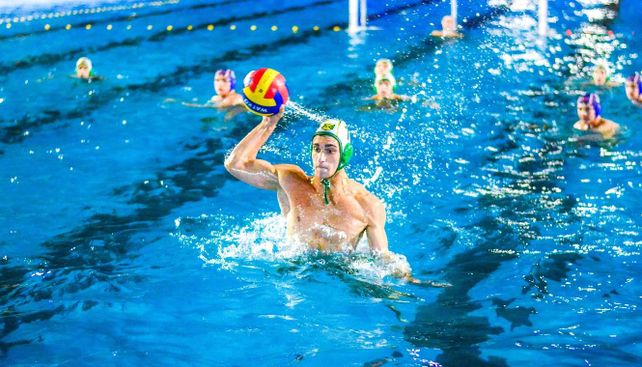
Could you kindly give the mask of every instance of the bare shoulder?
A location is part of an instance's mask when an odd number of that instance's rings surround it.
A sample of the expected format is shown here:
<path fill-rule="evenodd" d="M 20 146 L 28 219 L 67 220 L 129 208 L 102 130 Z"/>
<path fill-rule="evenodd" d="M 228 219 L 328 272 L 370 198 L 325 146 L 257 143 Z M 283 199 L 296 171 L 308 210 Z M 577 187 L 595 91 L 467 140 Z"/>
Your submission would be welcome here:
<path fill-rule="evenodd" d="M 584 123 L 580 120 L 577 120 L 573 126 L 573 127 L 578 130 L 586 130 L 586 127 Z"/>
<path fill-rule="evenodd" d="M 278 164 L 274 166 L 280 179 L 303 179 L 307 180 L 307 176 L 303 170 L 299 166 L 292 164 Z"/>
<path fill-rule="evenodd" d="M 619 133 L 620 129 L 620 125 L 615 122 L 611 120 L 606 120 L 605 118 L 606 123 L 605 126 L 606 124 L 603 134 L 606 138 L 610 138 Z"/>
<path fill-rule="evenodd" d="M 619 126 L 620 125 L 613 121 L 608 119 L 604 119 L 609 128 L 613 129 L 613 128 L 617 129 Z"/>

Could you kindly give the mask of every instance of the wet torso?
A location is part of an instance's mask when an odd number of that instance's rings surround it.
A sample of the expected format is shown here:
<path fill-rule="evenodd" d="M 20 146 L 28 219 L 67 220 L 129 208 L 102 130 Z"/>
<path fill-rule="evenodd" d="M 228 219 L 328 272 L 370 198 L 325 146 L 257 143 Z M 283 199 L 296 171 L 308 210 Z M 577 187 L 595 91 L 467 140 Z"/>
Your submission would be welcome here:
<path fill-rule="evenodd" d="M 293 240 L 307 243 L 312 248 L 331 251 L 354 249 L 367 226 L 367 202 L 369 194 L 363 187 L 355 182 L 346 178 L 341 188 L 331 188 L 329 197 L 330 202 L 327 206 L 324 202 L 322 186 L 313 179 L 306 176 L 303 172 L 290 171 L 279 175 L 279 182 L 282 189 L 278 191 L 278 198 L 283 214 L 287 216 L 288 230 L 289 237 Z"/>

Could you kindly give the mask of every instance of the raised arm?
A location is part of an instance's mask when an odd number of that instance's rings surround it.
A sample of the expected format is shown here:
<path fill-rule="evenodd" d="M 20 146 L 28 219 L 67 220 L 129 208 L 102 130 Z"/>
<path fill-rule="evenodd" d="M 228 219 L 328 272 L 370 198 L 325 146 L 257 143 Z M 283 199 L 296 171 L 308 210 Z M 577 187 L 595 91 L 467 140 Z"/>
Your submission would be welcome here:
<path fill-rule="evenodd" d="M 225 162 L 225 167 L 229 173 L 238 179 L 253 186 L 264 189 L 275 190 L 279 188 L 277 172 L 275 166 L 265 160 L 261 160 L 256 158 L 258 152 L 272 134 L 278 122 L 283 115 L 284 107 L 283 106 L 278 114 L 268 117 L 263 117 L 262 121 L 235 147 Z"/>

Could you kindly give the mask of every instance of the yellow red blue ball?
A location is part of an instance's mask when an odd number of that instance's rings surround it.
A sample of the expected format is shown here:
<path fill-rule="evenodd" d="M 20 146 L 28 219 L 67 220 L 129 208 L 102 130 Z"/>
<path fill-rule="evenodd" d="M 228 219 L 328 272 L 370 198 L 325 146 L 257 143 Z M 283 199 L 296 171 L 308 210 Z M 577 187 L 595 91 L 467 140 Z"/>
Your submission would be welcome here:
<path fill-rule="evenodd" d="M 243 102 L 252 113 L 263 116 L 271 116 L 278 113 L 282 105 L 286 104 L 289 98 L 289 93 L 287 88 L 285 79 L 282 74 L 275 70 L 270 68 L 261 68 L 251 72 L 245 77 L 244 84 L 245 85 L 242 91 Z"/>

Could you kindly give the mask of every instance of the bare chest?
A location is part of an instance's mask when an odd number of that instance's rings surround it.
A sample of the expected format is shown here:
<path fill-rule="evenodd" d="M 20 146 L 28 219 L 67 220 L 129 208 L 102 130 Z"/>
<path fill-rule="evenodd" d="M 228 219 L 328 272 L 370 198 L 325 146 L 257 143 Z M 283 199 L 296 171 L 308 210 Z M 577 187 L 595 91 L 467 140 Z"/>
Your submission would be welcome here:
<path fill-rule="evenodd" d="M 301 187 L 291 190 L 287 193 L 290 209 L 287 215 L 288 219 L 288 230 L 289 234 L 299 240 L 307 243 L 313 248 L 317 248 L 321 250 L 339 250 L 345 247 L 353 248 L 356 244 L 366 228 L 367 224 L 366 218 L 363 208 L 355 198 L 350 195 L 333 193 L 331 204 L 325 205 L 322 192 L 317 192 L 311 185 L 307 187 Z"/>

